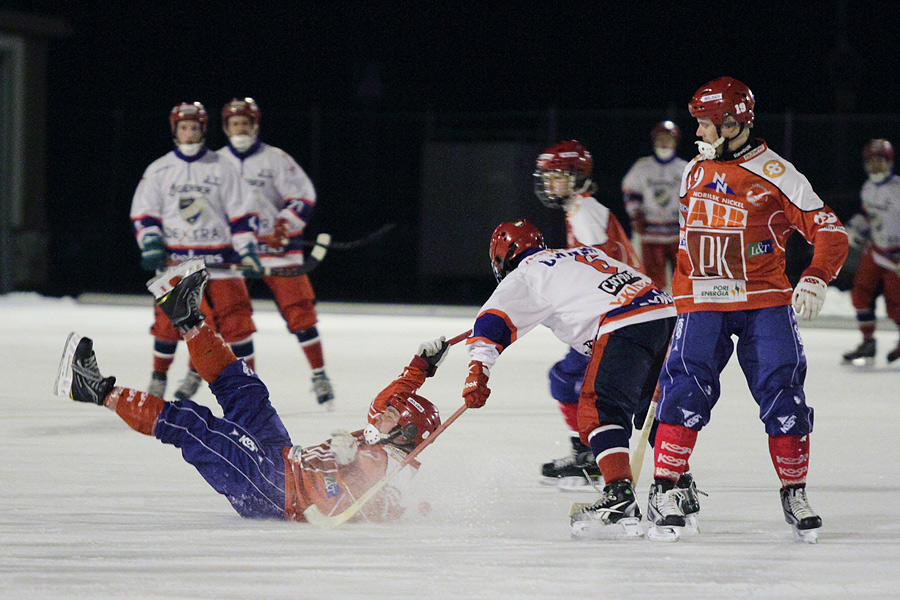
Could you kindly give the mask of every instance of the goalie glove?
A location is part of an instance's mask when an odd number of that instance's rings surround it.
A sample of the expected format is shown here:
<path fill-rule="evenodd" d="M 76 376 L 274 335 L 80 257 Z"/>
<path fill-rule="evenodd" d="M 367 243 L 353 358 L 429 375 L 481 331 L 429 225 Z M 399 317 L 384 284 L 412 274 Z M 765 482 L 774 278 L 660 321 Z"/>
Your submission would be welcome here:
<path fill-rule="evenodd" d="M 817 317 L 823 306 L 827 289 L 827 284 L 820 278 L 813 276 L 803 276 L 795 288 L 792 297 L 792 303 L 795 313 L 805 320 L 811 320 Z"/>
<path fill-rule="evenodd" d="M 434 375 L 438 367 L 445 359 L 450 346 L 449 342 L 446 341 L 444 335 L 436 339 L 425 342 L 419 345 L 416 355 L 411 362 L 409 366 L 421 369 L 429 377 Z"/>
<path fill-rule="evenodd" d="M 358 448 L 358 440 L 349 432 L 345 430 L 337 430 L 331 433 L 330 448 L 335 457 L 336 463 L 340 466 L 348 465 L 356 460 Z"/>
<path fill-rule="evenodd" d="M 462 394 L 467 408 L 478 408 L 483 407 L 491 392 L 487 385 L 490 372 L 481 362 L 472 360 L 469 365 L 468 377 L 465 382 Z"/>
<path fill-rule="evenodd" d="M 165 245 L 161 236 L 156 234 L 148 234 L 143 237 L 141 241 L 141 268 L 148 271 L 156 271 L 165 267 L 166 257 Z"/>

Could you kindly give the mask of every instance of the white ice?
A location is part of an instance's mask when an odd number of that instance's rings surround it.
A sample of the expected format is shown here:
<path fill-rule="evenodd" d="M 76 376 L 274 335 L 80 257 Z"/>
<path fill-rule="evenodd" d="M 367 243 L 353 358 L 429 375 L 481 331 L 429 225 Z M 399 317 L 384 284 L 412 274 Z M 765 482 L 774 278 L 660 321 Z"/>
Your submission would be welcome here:
<path fill-rule="evenodd" d="M 811 502 L 824 519 L 817 546 L 797 543 L 784 522 L 764 431 L 735 358 L 723 374 L 723 395 L 690 460 L 698 485 L 710 495 L 702 501 L 701 533 L 672 544 L 637 541 L 572 541 L 567 516 L 571 502 L 593 500 L 594 492 L 564 493 L 538 485 L 540 463 L 567 453 L 567 434 L 554 402 L 548 396 L 546 370 L 565 350 L 544 328 L 526 335 L 503 354 L 491 375 L 492 394 L 485 409 L 468 411 L 423 453 L 414 507 L 427 502 L 432 509 L 427 518 L 414 509 L 400 525 L 349 524 L 334 531 L 321 531 L 299 523 L 242 521 L 173 449 L 134 432 L 108 410 L 52 396 L 51 388 L 66 335 L 71 329 L 93 337 L 101 370 L 139 389 L 148 384 L 151 359 L 149 302 L 142 306 L 87 304 L 20 294 L 0 298 L 0 598 L 616 598 L 898 598 L 900 583 L 900 478 L 898 453 L 900 366 L 885 366 L 883 355 L 897 342 L 892 326 L 879 328 L 880 359 L 874 370 L 842 367 L 839 355 L 858 343 L 845 293 L 830 292 L 831 328 L 802 327 L 809 363 L 806 392 L 817 413 L 808 490 Z M 469 328 L 476 308 L 359 307 L 323 304 L 319 324 L 339 407 L 333 414 L 320 411 L 310 393 L 308 366 L 276 312 L 261 309 L 256 315 L 258 368 L 296 444 L 318 444 L 336 428 L 361 428 L 370 398 L 401 371 L 420 341 L 440 335 L 452 336 Z M 459 346 L 421 391 L 447 416 L 459 408 L 467 358 Z M 186 350 L 181 346 L 171 376 L 173 388 L 185 370 Z M 638 489 L 644 499 L 650 471 L 649 452 Z M 214 406 L 212 395 L 204 388 L 198 401 Z"/>

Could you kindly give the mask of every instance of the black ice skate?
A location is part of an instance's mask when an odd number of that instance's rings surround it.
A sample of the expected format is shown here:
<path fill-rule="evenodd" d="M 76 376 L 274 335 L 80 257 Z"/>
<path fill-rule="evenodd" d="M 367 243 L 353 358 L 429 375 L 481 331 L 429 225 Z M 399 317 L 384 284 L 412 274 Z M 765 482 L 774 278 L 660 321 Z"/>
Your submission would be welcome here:
<path fill-rule="evenodd" d="M 55 394 L 62 396 L 66 396 L 76 401 L 93 403 L 99 405 L 103 405 L 106 397 L 115 386 L 115 377 L 103 377 L 98 368 L 92 340 L 72 332 L 68 336 L 59 367 L 55 385 Z"/>
<path fill-rule="evenodd" d="M 843 355 L 843 360 L 844 364 L 851 364 L 861 366 L 868 366 L 874 363 L 874 359 L 876 354 L 876 341 L 873 337 L 872 339 L 864 339 L 860 345 L 854 350 Z M 895 358 L 900 358 L 900 351 L 898 354 Z"/>
<path fill-rule="evenodd" d="M 167 385 L 167 374 L 160 372 L 153 372 L 147 390 L 149 394 L 156 396 L 160 398 L 164 398 Z"/>
<path fill-rule="evenodd" d="M 810 506 L 806 494 L 805 484 L 784 487 L 780 491 L 782 505 L 786 522 L 792 526 L 795 538 L 806 543 L 818 543 L 816 530 L 822 526 L 822 520 Z"/>
<path fill-rule="evenodd" d="M 627 480 L 620 480 L 606 485 L 597 501 L 592 504 L 575 503 L 570 512 L 570 522 L 573 538 L 584 539 L 601 539 L 638 538 L 643 536 L 643 531 L 640 525 L 641 513 L 636 500 L 632 483 Z"/>
<path fill-rule="evenodd" d="M 202 323 L 205 316 L 200 310 L 200 305 L 209 274 L 202 259 L 192 259 L 169 268 L 159 275 L 147 282 L 146 286 L 153 295 L 157 304 L 165 315 L 169 318 L 173 326 L 183 332 Z"/>
<path fill-rule="evenodd" d="M 700 510 L 699 495 L 707 495 L 705 492 L 698 490 L 691 473 L 685 473 L 677 480 L 675 488 L 680 491 L 679 498 L 681 505 L 681 509 L 685 516 L 685 526 L 684 530 L 695 533 L 699 533 L 699 523 L 696 516 Z"/>
<path fill-rule="evenodd" d="M 900 359 L 900 342 L 898 345 L 886 355 L 887 362 L 892 363 L 899 359 Z"/>
<path fill-rule="evenodd" d="M 333 388 L 329 379 L 325 373 L 321 372 L 312 376 L 312 389 L 316 396 L 318 404 L 325 407 L 329 412 L 334 410 L 334 395 Z"/>
<path fill-rule="evenodd" d="M 180 383 L 174 394 L 175 398 L 179 400 L 189 400 L 196 394 L 200 386 L 203 381 L 200 375 L 195 371 L 189 370 L 184 378 Z"/>
<path fill-rule="evenodd" d="M 674 487 L 665 491 L 662 484 L 655 483 L 651 486 L 649 496 L 647 518 L 652 524 L 648 532 L 648 538 L 654 541 L 677 541 L 680 537 L 682 531 L 686 524 L 685 515 L 682 508 L 685 494 L 684 490 Z"/>
<path fill-rule="evenodd" d="M 578 437 L 573 436 L 571 440 L 572 446 L 572 452 L 565 457 L 557 459 L 542 465 L 542 478 L 541 482 L 543 485 L 558 486 L 561 490 L 570 491 L 580 491 L 589 486 L 596 486 L 601 481 L 601 473 L 590 448 L 582 443 Z"/>

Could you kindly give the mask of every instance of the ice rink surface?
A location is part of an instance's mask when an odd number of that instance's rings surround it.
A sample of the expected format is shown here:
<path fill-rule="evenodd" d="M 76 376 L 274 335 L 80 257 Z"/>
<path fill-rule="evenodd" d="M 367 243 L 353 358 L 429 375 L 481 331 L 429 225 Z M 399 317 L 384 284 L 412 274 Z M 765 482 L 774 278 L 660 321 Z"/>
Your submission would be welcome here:
<path fill-rule="evenodd" d="M 132 431 L 110 411 L 53 396 L 51 390 L 63 344 L 70 329 L 94 338 L 100 369 L 126 386 L 146 387 L 151 364 L 150 307 L 89 305 L 16 294 L 0 300 L 0 598 L 599 598 L 668 600 L 674 598 L 900 598 L 900 471 L 897 467 L 900 389 L 900 365 L 885 366 L 883 356 L 896 342 L 896 331 L 879 328 L 879 361 L 871 371 L 840 366 L 840 354 L 859 343 L 853 328 L 802 328 L 809 364 L 806 393 L 816 411 L 809 489 L 810 502 L 825 520 L 816 546 L 795 542 L 781 512 L 777 481 L 755 405 L 734 358 L 723 374 L 723 395 L 691 458 L 692 470 L 702 491 L 701 534 L 671 544 L 646 541 L 572 541 L 566 515 L 572 502 L 593 500 L 595 492 L 565 493 L 538 484 L 541 463 L 568 453 L 567 433 L 554 402 L 549 399 L 546 370 L 564 355 L 564 347 L 543 327 L 520 339 L 502 355 L 489 380 L 493 393 L 484 409 L 467 412 L 424 452 L 411 512 L 397 525 L 349 524 L 331 532 L 298 523 L 244 521 L 181 458 L 177 450 Z M 444 334 L 449 337 L 468 329 L 476 312 L 394 308 L 394 315 L 324 308 L 319 326 L 338 403 L 336 413 L 322 412 L 310 392 L 309 371 L 298 345 L 275 312 L 257 311 L 257 366 L 296 445 L 320 443 L 336 428 L 362 428 L 370 399 L 400 372 L 422 340 Z M 467 364 L 464 348 L 458 346 L 420 392 L 449 416 L 462 404 L 460 395 Z M 181 345 L 170 375 L 170 393 L 186 369 L 186 349 Z M 850 315 L 847 297 L 832 291 L 828 306 Z M 648 452 L 638 492 L 645 499 L 651 466 Z M 213 407 L 213 396 L 205 388 L 196 399 Z M 432 507 L 427 517 L 415 508 L 422 502 Z"/>

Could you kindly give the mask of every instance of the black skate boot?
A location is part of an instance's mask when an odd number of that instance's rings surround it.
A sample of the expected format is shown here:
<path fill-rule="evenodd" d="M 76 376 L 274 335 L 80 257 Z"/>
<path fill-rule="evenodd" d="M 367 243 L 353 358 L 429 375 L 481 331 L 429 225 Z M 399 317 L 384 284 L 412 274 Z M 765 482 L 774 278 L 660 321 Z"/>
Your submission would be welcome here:
<path fill-rule="evenodd" d="M 628 480 L 619 480 L 605 486 L 598 500 L 594 504 L 575 503 L 570 512 L 570 524 L 572 528 L 572 536 L 579 539 L 636 538 L 644 536 L 640 525 L 641 513 L 636 500 L 632 483 Z"/>
<path fill-rule="evenodd" d="M 167 374 L 160 372 L 153 372 L 151 375 L 151 379 L 147 389 L 147 392 L 152 395 L 156 396 L 160 398 L 164 398 L 167 385 Z"/>
<path fill-rule="evenodd" d="M 686 526 L 686 521 L 682 506 L 684 501 L 684 490 L 674 487 L 669 487 L 659 483 L 655 483 L 651 486 L 649 496 L 647 518 L 653 525 L 648 531 L 648 538 L 654 541 L 676 541 L 680 538 L 682 529 Z"/>
<path fill-rule="evenodd" d="M 872 338 L 870 339 L 864 339 L 856 349 L 843 355 L 843 360 L 845 364 L 854 364 L 871 365 L 874 361 L 876 353 L 876 340 Z M 897 357 L 900 357 L 899 352 Z"/>
<path fill-rule="evenodd" d="M 817 534 L 815 530 L 821 527 L 823 521 L 813 510 L 809 504 L 806 494 L 805 483 L 781 488 L 780 493 L 782 506 L 786 522 L 792 526 L 796 539 L 808 543 L 817 543 Z"/>
<path fill-rule="evenodd" d="M 557 486 L 563 490 L 571 490 L 580 491 L 585 487 L 597 485 L 601 479 L 601 473 L 590 448 L 582 443 L 578 437 L 571 437 L 572 451 L 568 456 L 546 463 L 542 465 L 542 477 L 541 484 L 546 485 Z"/>
<path fill-rule="evenodd" d="M 329 379 L 325 373 L 321 372 L 313 375 L 312 380 L 312 389 L 316 396 L 318 404 L 325 407 L 329 412 L 334 410 L 334 395 L 333 388 Z"/>
<path fill-rule="evenodd" d="M 897 346 L 887 354 L 886 358 L 888 363 L 892 363 L 899 359 L 900 359 L 900 341 Z"/>
<path fill-rule="evenodd" d="M 146 286 L 153 295 L 158 306 L 169 319 L 174 327 L 184 332 L 202 323 L 206 315 L 199 311 L 204 290 L 209 277 L 208 272 L 202 259 L 191 259 L 168 269 L 156 277 L 147 282 Z"/>
<path fill-rule="evenodd" d="M 699 533 L 699 523 L 696 516 L 700 510 L 699 495 L 707 495 L 706 493 L 698 489 L 690 473 L 683 473 L 676 483 L 675 489 L 679 491 L 679 499 L 682 511 L 685 516 L 685 530 L 694 533 Z"/>
<path fill-rule="evenodd" d="M 116 377 L 103 377 L 98 368 L 92 340 L 72 332 L 68 336 L 59 367 L 55 387 L 56 395 L 67 396 L 76 401 L 103 405 L 106 397 L 115 386 Z"/>

